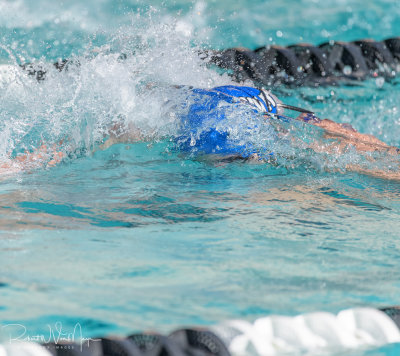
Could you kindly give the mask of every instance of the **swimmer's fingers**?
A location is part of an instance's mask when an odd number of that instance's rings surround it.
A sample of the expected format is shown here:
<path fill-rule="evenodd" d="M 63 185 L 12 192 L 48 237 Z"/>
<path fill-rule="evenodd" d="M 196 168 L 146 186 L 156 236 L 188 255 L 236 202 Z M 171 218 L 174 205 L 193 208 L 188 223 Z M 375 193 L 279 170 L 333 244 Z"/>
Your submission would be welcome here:
<path fill-rule="evenodd" d="M 25 153 L 16 157 L 15 158 L 16 161 L 20 163 L 30 163 L 36 161 L 42 160 L 46 156 L 46 152 L 42 150 L 38 149 L 37 151 L 31 152 L 26 151 Z"/>
<path fill-rule="evenodd" d="M 122 122 L 116 122 L 118 123 L 114 123 L 114 125 L 110 127 L 109 132 L 109 134 L 112 138 L 113 136 L 118 137 L 125 133 L 126 129 L 124 123 Z"/>
<path fill-rule="evenodd" d="M 101 150 L 105 150 L 114 144 L 118 142 L 114 137 L 111 137 L 104 142 L 104 143 L 99 146 L 99 147 Z"/>
<path fill-rule="evenodd" d="M 46 165 L 51 167 L 61 162 L 65 155 L 62 151 L 57 151 L 58 147 L 55 143 L 52 147 L 52 156 L 51 160 Z"/>
<path fill-rule="evenodd" d="M 43 144 L 32 152 L 27 151 L 23 154 L 16 157 L 15 156 L 15 160 L 18 164 L 22 164 L 25 168 L 40 166 L 45 166 L 47 160 L 47 166 L 53 166 L 58 163 L 64 158 L 65 154 L 58 150 L 59 146 L 58 144 L 53 144 L 50 148 L 45 144 Z"/>
<path fill-rule="evenodd" d="M 53 154 L 53 158 L 48 162 L 47 166 L 48 166 L 52 167 L 61 162 L 64 157 L 65 156 L 63 152 L 57 152 Z"/>

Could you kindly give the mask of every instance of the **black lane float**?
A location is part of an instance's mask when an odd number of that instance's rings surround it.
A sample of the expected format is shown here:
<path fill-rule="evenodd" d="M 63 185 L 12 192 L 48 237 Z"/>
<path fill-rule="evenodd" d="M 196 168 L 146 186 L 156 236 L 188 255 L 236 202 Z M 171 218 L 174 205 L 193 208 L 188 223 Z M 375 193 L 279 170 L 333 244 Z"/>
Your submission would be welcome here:
<path fill-rule="evenodd" d="M 337 314 L 325 313 L 314 313 L 304 314 L 292 317 L 284 316 L 269 316 L 260 318 L 252 322 L 241 320 L 234 320 L 208 327 L 195 327 L 179 329 L 165 336 L 156 332 L 136 333 L 126 337 L 114 337 L 110 336 L 71 341 L 61 340 L 54 340 L 40 344 L 29 342 L 0 344 L 0 355 L 5 356 L 25 355 L 36 356 L 230 356 L 253 355 L 257 356 L 299 354 L 326 354 L 330 352 L 336 353 L 340 351 L 381 347 L 389 343 L 400 343 L 400 307 L 380 308 L 382 309 L 364 308 L 346 309 Z"/>

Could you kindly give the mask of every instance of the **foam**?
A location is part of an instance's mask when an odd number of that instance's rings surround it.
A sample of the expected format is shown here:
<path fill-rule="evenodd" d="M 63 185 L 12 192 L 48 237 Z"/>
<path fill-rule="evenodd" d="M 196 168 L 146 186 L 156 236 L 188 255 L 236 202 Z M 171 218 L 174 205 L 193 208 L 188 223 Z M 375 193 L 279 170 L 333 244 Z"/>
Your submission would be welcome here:
<path fill-rule="evenodd" d="M 211 329 L 224 341 L 232 355 L 278 355 L 291 353 L 296 354 L 302 353 L 315 354 L 330 352 L 337 352 L 352 349 L 381 346 L 390 343 L 400 342 L 400 333 L 395 323 L 384 313 L 378 310 L 370 308 L 355 308 L 342 311 L 336 314 L 321 312 L 306 314 L 293 317 L 279 316 L 271 316 L 258 319 L 252 323 L 242 320 L 230 321 L 216 326 Z"/>

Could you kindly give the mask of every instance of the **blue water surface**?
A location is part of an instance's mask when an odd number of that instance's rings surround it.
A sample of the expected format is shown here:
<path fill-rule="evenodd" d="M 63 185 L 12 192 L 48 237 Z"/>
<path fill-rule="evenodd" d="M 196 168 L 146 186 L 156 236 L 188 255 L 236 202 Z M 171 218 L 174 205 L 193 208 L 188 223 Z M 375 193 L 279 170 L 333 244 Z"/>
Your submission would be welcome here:
<path fill-rule="evenodd" d="M 148 89 L 148 83 L 182 84 L 206 87 L 232 83 L 231 79 L 204 65 L 198 57 L 198 48 L 256 47 L 272 43 L 287 45 L 300 42 L 317 44 L 331 40 L 382 39 L 400 35 L 400 8 L 397 0 L 367 1 L 356 0 L 214 1 L 79 1 L 57 2 L 45 0 L 0 0 L 0 63 L 13 66 L 27 61 L 44 66 L 59 59 L 72 57 L 80 67 L 61 74 L 48 68 L 47 80 L 41 84 L 19 72 L 12 84 L 0 82 L 0 157 L 4 160 L 26 150 L 31 151 L 44 143 L 68 153 L 62 163 L 3 175 L 0 188 L 0 316 L 2 341 L 26 328 L 26 336 L 45 335 L 60 322 L 68 333 L 79 323 L 84 337 L 112 334 L 124 335 L 136 331 L 151 329 L 166 332 L 183 325 L 211 325 L 233 317 L 251 320 L 270 314 L 294 315 L 314 311 L 337 312 L 342 309 L 361 306 L 378 307 L 400 304 L 400 253 L 399 246 L 400 182 L 344 171 L 342 162 L 305 152 L 290 151 L 294 160 L 276 163 L 221 162 L 185 155 L 175 150 L 172 141 L 176 120 L 167 114 L 160 103 L 168 102 L 168 92 Z M 393 145 L 400 146 L 399 84 L 376 78 L 351 86 L 281 89 L 280 94 L 291 104 L 313 108 L 319 116 L 346 122 Z M 140 126 L 150 137 L 146 142 L 114 145 L 103 150 L 99 147 L 117 118 Z M 390 345 L 377 350 L 361 351 L 356 355 L 396 355 L 400 346 Z M 241 137 L 240 116 L 231 119 Z M 245 138 L 253 145 L 262 144 L 261 138 Z M 126 61 L 119 60 L 121 52 L 127 55 Z"/>

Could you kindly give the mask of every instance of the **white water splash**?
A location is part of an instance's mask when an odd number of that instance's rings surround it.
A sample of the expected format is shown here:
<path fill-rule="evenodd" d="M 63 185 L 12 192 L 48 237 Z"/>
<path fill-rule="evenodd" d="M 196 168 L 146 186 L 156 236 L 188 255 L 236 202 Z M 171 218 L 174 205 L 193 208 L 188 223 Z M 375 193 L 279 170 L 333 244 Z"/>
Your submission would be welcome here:
<path fill-rule="evenodd" d="M 161 137 L 169 134 L 171 118 L 166 116 L 163 108 L 166 98 L 163 90 L 148 90 L 149 87 L 162 88 L 176 84 L 191 85 L 208 88 L 219 85 L 232 83 L 227 76 L 222 76 L 207 68 L 205 62 L 199 58 L 197 48 L 192 46 L 189 39 L 176 30 L 176 24 L 164 25 L 157 25 L 150 22 L 145 27 L 134 25 L 122 28 L 109 40 L 108 44 L 99 48 L 89 47 L 84 56 L 72 58 L 68 68 L 60 72 L 50 64 L 43 61 L 36 61 L 35 68 L 39 66 L 46 71 L 45 80 L 37 81 L 34 76 L 30 76 L 18 66 L 15 59 L 12 65 L 2 66 L 0 85 L 1 108 L 0 123 L 3 134 L 0 149 L 0 156 L 4 161 L 11 155 L 27 150 L 33 150 L 43 143 L 53 144 L 63 140 L 65 148 L 71 151 L 81 149 L 90 151 L 98 144 L 102 142 L 112 126 L 116 124 L 122 127 L 131 123 L 148 133 L 152 132 L 155 137 Z M 8 49 L 16 58 L 18 54 Z M 143 20 L 138 16 L 138 22 Z"/>

